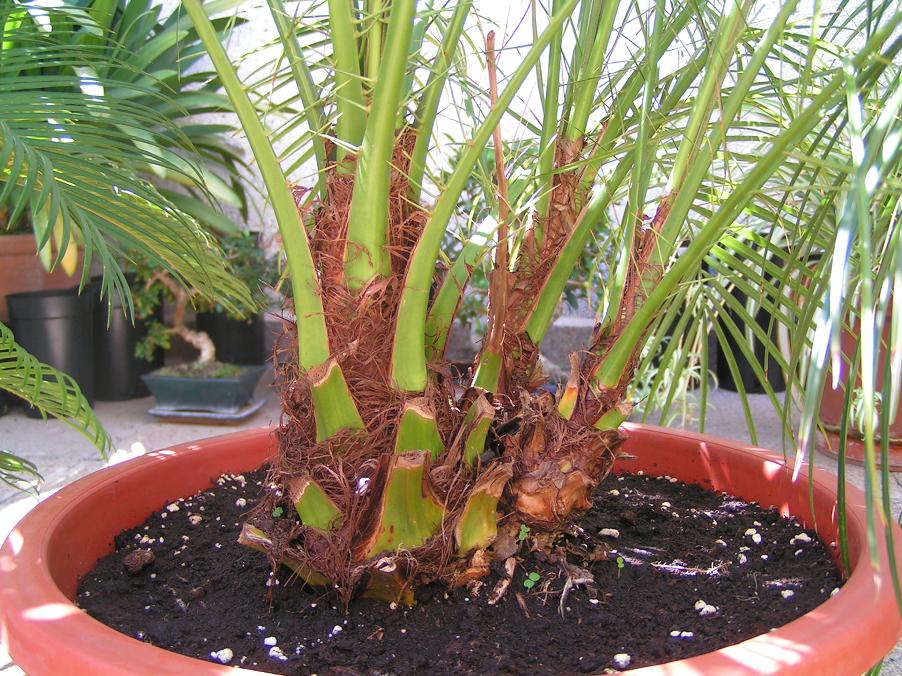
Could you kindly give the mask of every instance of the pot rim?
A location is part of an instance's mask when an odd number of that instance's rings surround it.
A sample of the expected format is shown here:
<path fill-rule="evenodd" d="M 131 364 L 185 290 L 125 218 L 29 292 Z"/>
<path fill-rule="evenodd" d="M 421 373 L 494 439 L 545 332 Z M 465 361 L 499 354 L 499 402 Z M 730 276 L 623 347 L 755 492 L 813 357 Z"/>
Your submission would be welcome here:
<path fill-rule="evenodd" d="M 209 479 L 225 471 L 244 471 L 268 456 L 273 428 L 262 427 L 176 445 L 93 473 L 68 485 L 44 500 L 16 525 L 0 549 L 0 642 L 29 674 L 205 674 L 214 675 L 262 673 L 253 670 L 215 664 L 153 647 L 98 622 L 76 607 L 60 588 L 50 569 L 50 546 L 59 523 L 88 498 L 110 490 L 163 461 L 179 458 L 181 463 L 208 454 L 218 459 Z M 847 485 L 847 522 L 852 545 L 853 572 L 838 593 L 810 612 L 775 630 L 703 655 L 635 670 L 640 676 L 673 676 L 679 674 L 823 673 L 816 666 L 835 672 L 835 660 L 804 641 L 814 636 L 830 646 L 830 653 L 854 657 L 860 651 L 863 637 L 888 651 L 902 633 L 902 620 L 893 594 L 885 541 L 878 537 L 879 570 L 871 566 L 866 540 L 865 496 L 859 489 Z M 624 427 L 628 433 L 698 445 L 741 462 L 757 464 L 768 477 L 790 472 L 782 456 L 741 443 L 685 431 L 628 423 Z M 813 468 L 812 487 L 820 499 L 835 498 L 835 476 L 824 469 Z M 902 534 L 894 524 L 896 560 L 902 561 Z M 809 466 L 804 466 L 797 488 L 807 492 Z M 256 454 L 233 449 L 250 443 L 257 444 Z M 49 661 L 44 653 L 55 649 L 65 652 Z M 173 497 L 161 497 L 160 506 Z M 228 461 L 219 462 L 225 453 Z"/>

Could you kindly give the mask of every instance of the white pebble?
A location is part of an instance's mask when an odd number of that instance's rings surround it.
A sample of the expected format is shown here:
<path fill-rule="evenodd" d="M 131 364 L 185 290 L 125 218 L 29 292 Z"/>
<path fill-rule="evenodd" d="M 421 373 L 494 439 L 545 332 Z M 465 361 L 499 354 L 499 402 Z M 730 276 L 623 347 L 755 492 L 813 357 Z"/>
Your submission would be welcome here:
<path fill-rule="evenodd" d="M 787 599 L 793 596 L 794 596 L 794 591 L 786 589 L 781 591 L 781 596 L 785 599 Z"/>
<path fill-rule="evenodd" d="M 768 555 L 764 554 L 762 554 L 760 558 L 764 560 L 768 560 Z"/>
<path fill-rule="evenodd" d="M 793 544 L 796 542 L 811 543 L 812 539 L 807 533 L 802 532 L 792 537 L 789 544 Z"/>
<path fill-rule="evenodd" d="M 695 610 L 699 611 L 703 609 L 706 605 L 709 605 L 703 600 L 699 599 L 694 605 Z"/>
<path fill-rule="evenodd" d="M 763 526 L 762 525 L 759 521 L 753 521 L 753 525 L 759 527 Z"/>
<path fill-rule="evenodd" d="M 714 614 L 717 612 L 717 608 L 714 606 L 707 603 L 704 607 L 699 610 L 699 614 L 702 616 L 706 616 Z"/>
<path fill-rule="evenodd" d="M 269 636 L 269 637 L 264 638 L 263 643 L 267 646 L 274 646 L 278 644 L 277 638 L 273 636 Z"/>
<path fill-rule="evenodd" d="M 757 533 L 753 533 L 751 536 L 752 540 L 755 544 L 761 544 L 762 540 L 762 539 L 761 535 Z"/>
<path fill-rule="evenodd" d="M 589 598 L 589 603 L 593 605 L 597 605 L 599 603 L 598 599 L 592 598 L 590 600 Z"/>
<path fill-rule="evenodd" d="M 672 506 L 670 502 L 666 501 L 664 503 L 663 501 L 661 506 L 664 508 L 669 508 Z"/>
<path fill-rule="evenodd" d="M 747 562 L 747 558 L 744 554 L 740 553 L 738 556 L 738 563 L 743 564 Z"/>
<path fill-rule="evenodd" d="M 230 663 L 234 655 L 232 649 L 226 648 L 221 650 L 209 653 L 211 657 L 223 664 L 227 664 Z"/>
<path fill-rule="evenodd" d="M 269 657 L 281 661 L 286 661 L 287 659 L 282 650 L 277 646 L 273 646 L 269 651 Z"/>
<path fill-rule="evenodd" d="M 683 638 L 692 638 L 694 635 L 694 633 L 690 631 L 684 631 L 680 632 L 680 637 Z"/>
<path fill-rule="evenodd" d="M 724 540 L 720 539 L 716 539 L 718 540 L 715 540 L 715 544 L 726 547 L 728 545 L 727 544 Z"/>
<path fill-rule="evenodd" d="M 617 529 L 611 528 L 604 528 L 599 531 L 599 535 L 606 537 L 614 538 L 615 539 L 620 537 L 620 533 Z"/>
<path fill-rule="evenodd" d="M 839 591 L 839 588 L 835 588 L 831 591 L 830 596 L 832 597 L 836 595 Z"/>
<path fill-rule="evenodd" d="M 176 512 L 180 510 L 180 506 L 176 503 L 174 502 L 166 506 L 166 510 L 169 512 Z"/>
<path fill-rule="evenodd" d="M 329 636 L 335 636 L 343 631 L 343 628 L 339 625 L 335 625 L 331 631 Z"/>
<path fill-rule="evenodd" d="M 751 536 L 757 533 L 757 532 L 755 528 L 750 528 L 746 530 L 744 534 L 747 536 Z"/>
<path fill-rule="evenodd" d="M 678 479 L 674 477 L 671 477 L 668 479 L 670 483 L 676 483 L 679 481 Z"/>
<path fill-rule="evenodd" d="M 613 489 L 609 491 L 609 494 L 613 496 L 619 496 L 620 494 L 619 490 L 615 489 Z"/>
<path fill-rule="evenodd" d="M 235 503 L 237 507 L 241 508 L 245 507 L 247 503 L 246 499 L 242 497 L 243 498 L 238 498 Z"/>
<path fill-rule="evenodd" d="M 214 546 L 215 548 L 220 549 L 222 548 L 222 544 L 220 543 L 215 543 Z"/>
<path fill-rule="evenodd" d="M 613 658 L 613 665 L 619 669 L 624 669 L 628 667 L 631 661 L 631 655 L 624 653 L 618 653 Z"/>
<path fill-rule="evenodd" d="M 681 632 L 678 630 L 674 630 L 670 632 L 670 636 L 675 637 L 679 637 Z"/>
<path fill-rule="evenodd" d="M 796 556 L 798 556 L 802 554 L 803 553 L 803 549 L 799 549 L 794 552 L 795 557 Z"/>

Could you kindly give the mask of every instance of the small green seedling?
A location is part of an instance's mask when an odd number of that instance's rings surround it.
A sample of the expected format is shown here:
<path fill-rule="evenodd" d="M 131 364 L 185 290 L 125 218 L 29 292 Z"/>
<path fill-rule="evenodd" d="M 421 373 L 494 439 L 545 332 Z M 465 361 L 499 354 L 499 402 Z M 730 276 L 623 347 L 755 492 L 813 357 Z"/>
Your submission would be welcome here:
<path fill-rule="evenodd" d="M 525 524 L 521 524 L 517 537 L 517 541 L 518 543 L 522 542 L 529 536 L 530 532 L 530 527 L 526 526 Z"/>
<path fill-rule="evenodd" d="M 541 578 L 540 574 L 534 572 L 530 572 L 527 577 L 523 582 L 523 586 L 527 589 L 532 589 Z"/>
<path fill-rule="evenodd" d="M 617 556 L 616 560 L 617 570 L 617 575 L 619 579 L 620 574 L 621 570 L 625 567 L 625 562 L 622 556 Z"/>
<path fill-rule="evenodd" d="M 284 512 L 284 508 L 281 506 L 276 506 L 272 511 L 272 516 L 276 518 L 279 518 L 283 516 Z"/>

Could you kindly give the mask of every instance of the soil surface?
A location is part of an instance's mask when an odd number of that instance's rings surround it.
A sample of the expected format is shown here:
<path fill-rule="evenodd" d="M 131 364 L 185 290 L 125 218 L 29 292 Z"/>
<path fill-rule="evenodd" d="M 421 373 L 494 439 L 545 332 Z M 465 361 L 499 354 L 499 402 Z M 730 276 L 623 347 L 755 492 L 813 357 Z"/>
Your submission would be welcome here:
<path fill-rule="evenodd" d="M 516 567 L 508 591 L 495 606 L 487 600 L 505 570 L 500 561 L 480 587 L 420 590 L 415 607 L 392 607 L 377 601 L 359 600 L 346 613 L 327 596 L 291 580 L 284 569 L 274 578 L 263 555 L 236 544 L 241 520 L 262 490 L 262 473 L 220 477 L 210 490 L 164 507 L 140 526 L 117 537 L 117 551 L 101 560 L 80 586 L 76 602 L 97 619 L 137 639 L 193 657 L 283 674 L 492 673 L 587 673 L 649 665 L 708 652 L 779 627 L 818 606 L 842 583 L 837 569 L 815 533 L 772 511 L 671 479 L 632 475 L 608 478 L 595 498 L 595 507 L 557 543 L 557 557 L 530 551 L 534 537 L 521 528 Z"/>
<path fill-rule="evenodd" d="M 224 379 L 235 378 L 248 368 L 239 365 L 222 363 L 217 361 L 205 362 L 195 362 L 170 366 L 159 369 L 155 372 L 160 375 L 204 379 Z"/>

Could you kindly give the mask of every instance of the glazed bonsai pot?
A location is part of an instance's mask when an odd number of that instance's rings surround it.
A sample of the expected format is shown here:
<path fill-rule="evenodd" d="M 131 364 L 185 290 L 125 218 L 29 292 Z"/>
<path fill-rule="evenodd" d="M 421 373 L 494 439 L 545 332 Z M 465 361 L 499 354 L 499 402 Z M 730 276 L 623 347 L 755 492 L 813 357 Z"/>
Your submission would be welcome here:
<path fill-rule="evenodd" d="M 218 474 L 245 472 L 259 467 L 276 449 L 270 429 L 261 428 L 174 446 L 97 472 L 67 486 L 38 505 L 13 530 L 0 551 L 0 638 L 15 662 L 31 676 L 74 674 L 110 675 L 213 674 L 258 673 L 215 664 L 164 651 L 120 633 L 92 619 L 72 603 L 80 578 L 89 572 L 97 560 L 113 550 L 114 537 L 123 530 L 135 526 L 163 504 L 207 488 Z M 895 604 L 884 537 L 878 536 L 879 566 L 871 565 L 866 543 L 865 497 L 859 490 L 847 488 L 848 537 L 853 571 L 837 594 L 806 615 L 771 632 L 710 653 L 680 661 L 634 670 L 636 675 L 719 674 L 855 674 L 867 670 L 892 648 L 902 633 L 902 618 Z M 811 509 L 805 473 L 794 483 L 782 457 L 730 441 L 675 430 L 628 424 L 629 437 L 624 450 L 636 459 L 620 461 L 615 471 L 636 471 L 669 476 L 778 508 L 813 527 L 836 556 L 837 522 L 835 477 L 823 470 L 813 470 Z M 898 559 L 902 561 L 902 536 L 895 526 Z"/>
<path fill-rule="evenodd" d="M 158 409 L 173 411 L 193 411 L 232 414 L 239 412 L 252 399 L 254 390 L 266 367 L 262 365 L 255 366 L 243 366 L 237 374 L 230 377 L 210 378 L 179 376 L 156 371 L 142 376 L 143 381 L 154 396 Z"/>

